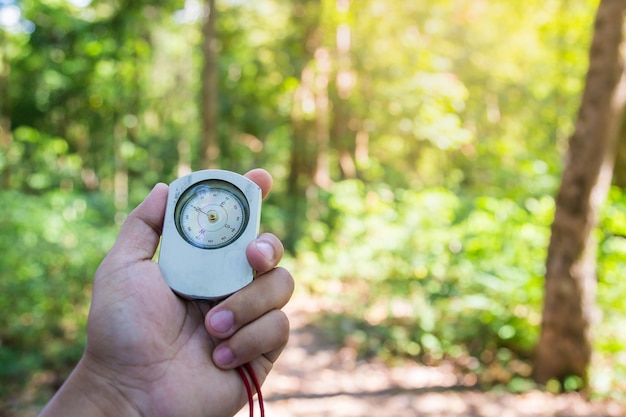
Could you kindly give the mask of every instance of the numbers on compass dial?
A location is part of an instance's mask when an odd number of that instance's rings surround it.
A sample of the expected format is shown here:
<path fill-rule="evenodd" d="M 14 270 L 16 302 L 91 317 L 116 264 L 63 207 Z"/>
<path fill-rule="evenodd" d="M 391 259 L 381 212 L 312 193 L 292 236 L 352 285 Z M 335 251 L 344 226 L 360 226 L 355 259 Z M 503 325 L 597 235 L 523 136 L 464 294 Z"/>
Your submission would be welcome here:
<path fill-rule="evenodd" d="M 176 225 L 179 232 L 184 239 L 193 246 L 205 249 L 214 249 L 226 246 L 238 238 L 245 229 L 248 218 L 248 208 L 246 198 L 238 188 L 227 182 L 219 180 L 207 180 L 192 186 L 183 193 L 177 205 L 175 212 Z"/>

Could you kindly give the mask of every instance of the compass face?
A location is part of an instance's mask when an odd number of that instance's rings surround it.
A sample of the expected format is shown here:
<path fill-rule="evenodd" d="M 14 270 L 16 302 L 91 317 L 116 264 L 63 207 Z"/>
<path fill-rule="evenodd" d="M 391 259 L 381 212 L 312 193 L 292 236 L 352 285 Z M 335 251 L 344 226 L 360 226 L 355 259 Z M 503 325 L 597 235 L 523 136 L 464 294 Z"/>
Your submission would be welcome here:
<path fill-rule="evenodd" d="M 246 227 L 249 216 L 249 209 L 247 200 L 241 191 L 234 185 L 222 180 L 207 180 L 195 184 L 184 191 L 176 206 L 175 213 L 175 219 L 176 227 L 181 236 L 190 244 L 196 247 L 204 249 L 217 249 L 228 245 L 239 237 Z"/>

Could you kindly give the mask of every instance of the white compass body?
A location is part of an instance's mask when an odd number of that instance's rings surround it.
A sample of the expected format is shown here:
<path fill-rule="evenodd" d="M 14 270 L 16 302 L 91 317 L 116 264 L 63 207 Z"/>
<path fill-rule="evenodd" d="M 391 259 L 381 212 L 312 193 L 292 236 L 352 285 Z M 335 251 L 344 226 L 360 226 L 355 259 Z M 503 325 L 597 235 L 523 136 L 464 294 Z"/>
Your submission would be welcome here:
<path fill-rule="evenodd" d="M 249 284 L 253 278 L 253 271 L 246 258 L 246 246 L 257 237 L 259 229 L 261 202 L 261 189 L 252 181 L 236 173 L 222 170 L 205 170 L 195 172 L 173 181 L 170 185 L 163 228 L 163 232 L 159 257 L 159 266 L 168 285 L 181 296 L 189 299 L 216 300 L 227 296 Z"/>

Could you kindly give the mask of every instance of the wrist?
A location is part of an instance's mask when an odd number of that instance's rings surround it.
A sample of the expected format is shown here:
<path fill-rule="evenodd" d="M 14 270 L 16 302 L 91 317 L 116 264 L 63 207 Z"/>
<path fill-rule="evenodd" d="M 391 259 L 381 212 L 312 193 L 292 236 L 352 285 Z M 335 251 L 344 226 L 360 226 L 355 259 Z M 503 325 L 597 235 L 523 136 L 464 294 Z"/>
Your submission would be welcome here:
<path fill-rule="evenodd" d="M 75 416 L 88 417 L 106 417 L 110 416 L 131 417 L 141 416 L 141 414 L 134 404 L 126 397 L 121 389 L 111 380 L 98 373 L 84 356 L 83 357 L 68 378 L 38 417 L 71 417 Z"/>

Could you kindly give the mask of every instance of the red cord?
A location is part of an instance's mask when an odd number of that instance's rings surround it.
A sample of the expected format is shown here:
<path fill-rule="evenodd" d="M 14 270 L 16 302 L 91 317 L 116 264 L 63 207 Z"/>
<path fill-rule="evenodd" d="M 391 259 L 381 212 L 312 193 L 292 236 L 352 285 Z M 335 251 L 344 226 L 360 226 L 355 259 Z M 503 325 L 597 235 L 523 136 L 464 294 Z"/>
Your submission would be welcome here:
<path fill-rule="evenodd" d="M 257 395 L 260 411 L 261 417 L 265 417 L 264 404 L 263 398 L 261 390 L 261 386 L 252 367 L 249 363 L 247 363 L 244 365 L 250 376 L 257 393 Z"/>
<path fill-rule="evenodd" d="M 245 386 L 247 394 L 249 406 L 250 413 L 250 417 L 254 417 L 253 404 L 253 394 L 252 389 L 250 385 L 250 383 L 245 373 L 244 368 L 240 366 L 236 368 Z"/>
<path fill-rule="evenodd" d="M 257 393 L 261 417 L 265 417 L 264 403 L 261 391 L 261 386 L 252 367 L 248 362 L 246 364 L 237 368 L 237 370 L 243 382 L 247 392 L 250 413 L 250 417 L 254 417 L 254 404 L 252 387 L 246 373 L 247 372 L 252 380 L 252 382 Z"/>

